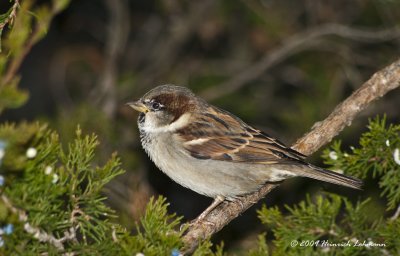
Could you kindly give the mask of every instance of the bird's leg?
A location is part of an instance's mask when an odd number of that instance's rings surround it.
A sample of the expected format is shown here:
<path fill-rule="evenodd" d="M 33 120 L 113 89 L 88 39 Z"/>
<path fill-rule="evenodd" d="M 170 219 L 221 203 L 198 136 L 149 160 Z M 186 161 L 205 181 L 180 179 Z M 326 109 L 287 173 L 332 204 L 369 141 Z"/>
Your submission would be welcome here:
<path fill-rule="evenodd" d="M 196 224 L 203 220 L 209 213 L 225 200 L 225 197 L 221 196 L 217 196 L 209 207 L 205 210 L 195 219 L 186 224 L 182 224 L 180 228 L 180 230 L 184 229 L 186 226 L 187 225 L 191 226 Z M 213 223 L 206 221 L 207 222 L 213 225 L 214 225 Z"/>
<path fill-rule="evenodd" d="M 215 208 L 225 200 L 225 197 L 221 196 L 217 196 L 209 207 L 200 214 L 195 220 L 195 222 L 201 221 L 203 219 Z"/>

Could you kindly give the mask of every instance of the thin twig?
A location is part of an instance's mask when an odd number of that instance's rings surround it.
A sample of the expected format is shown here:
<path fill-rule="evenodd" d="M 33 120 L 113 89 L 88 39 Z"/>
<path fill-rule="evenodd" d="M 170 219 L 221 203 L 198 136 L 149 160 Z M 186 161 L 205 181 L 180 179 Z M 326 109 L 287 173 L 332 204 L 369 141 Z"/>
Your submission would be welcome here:
<path fill-rule="evenodd" d="M 305 155 L 311 154 L 327 143 L 342 130 L 345 126 L 350 124 L 357 114 L 368 106 L 369 103 L 381 97 L 388 92 L 400 86 L 400 59 L 383 69 L 377 72 L 366 82 L 348 98 L 335 108 L 335 110 L 325 120 L 314 125 L 311 131 L 296 142 L 292 147 Z M 185 246 L 185 253 L 190 253 L 196 248 L 199 242 L 217 232 L 243 212 L 261 199 L 279 184 L 266 184 L 260 190 L 239 199 L 233 202 L 225 202 L 209 213 L 204 220 L 190 226 L 183 238 Z"/>
<path fill-rule="evenodd" d="M 395 213 L 390 219 L 392 221 L 396 220 L 400 215 L 400 205 L 399 205 Z"/>
<path fill-rule="evenodd" d="M 18 0 L 15 0 L 13 6 L 11 7 L 11 11 L 7 18 L 1 23 L 0 24 L 0 38 L 2 33 L 2 31 L 5 25 L 9 23 L 12 24 L 16 18 L 17 10 L 18 9 L 20 5 Z M 14 71 L 15 67 L 14 67 L 16 63 L 13 62 L 8 69 L 3 79 L 1 80 L 3 80 L 0 84 L 0 86 L 6 85 L 11 79 L 13 77 L 14 77 L 15 72 Z M 0 46 L 0 53 L 1 51 L 1 44 Z M 0 39 L 1 41 L 1 37 Z"/>
<path fill-rule="evenodd" d="M 12 57 L 10 63 L 7 68 L 3 77 L 0 81 L 0 87 L 6 85 L 12 81 L 16 76 L 16 74 L 20 67 L 23 61 L 32 48 L 42 37 L 42 32 L 39 24 L 36 25 L 32 30 L 31 34 L 20 51 L 18 55 Z M 58 9 L 52 8 L 50 15 L 47 21 L 49 25 L 54 16 L 58 14 L 62 9 Z M 24 15 L 32 15 L 27 13 Z M 19 6 L 19 1 L 14 2 L 18 3 Z M 15 19 L 15 14 L 14 17 Z"/>
<path fill-rule="evenodd" d="M 337 36 L 348 39 L 369 43 L 373 43 L 391 40 L 400 37 L 400 28 L 395 28 L 380 30 L 372 30 L 353 28 L 338 24 L 327 24 L 312 28 L 294 35 L 290 37 L 282 43 L 282 45 L 266 53 L 260 61 L 250 66 L 227 81 L 204 91 L 200 95 L 208 100 L 212 100 L 224 96 L 237 90 L 256 78 L 261 76 L 267 70 L 273 66 L 283 61 L 289 57 L 301 51 L 309 48 L 314 45 L 317 38 L 328 36 Z"/>
<path fill-rule="evenodd" d="M 35 38 L 37 33 L 39 32 L 38 29 L 35 29 L 32 35 L 27 42 L 19 55 L 12 59 L 10 64 L 0 84 L 0 86 L 4 86 L 8 84 L 14 78 L 15 78 L 17 72 L 23 61 L 32 48 L 35 42 L 34 39 Z"/>
<path fill-rule="evenodd" d="M 14 0 L 14 3 L 10 10 L 10 12 L 8 16 L 2 21 L 4 22 L 0 22 L 0 32 L 8 23 L 12 24 L 16 16 L 16 12 L 19 6 L 19 0 Z"/>
<path fill-rule="evenodd" d="M 116 85 L 118 66 L 117 66 L 119 58 L 124 52 L 129 34 L 130 26 L 129 10 L 128 1 L 124 0 L 117 1 L 109 0 L 105 0 L 105 2 L 109 11 L 109 20 L 107 36 L 105 47 L 105 63 L 104 68 L 99 80 L 100 82 L 99 91 L 95 90 L 91 95 L 94 100 L 101 102 L 101 107 L 108 117 L 114 116 L 117 105 L 117 98 Z"/>
<path fill-rule="evenodd" d="M 9 26 L 12 26 L 13 23 L 17 13 L 17 10 L 19 6 L 19 2 L 18 0 L 14 0 L 14 3 L 7 13 L 8 13 L 7 18 L 6 16 L 2 22 L 0 22 L 0 54 L 2 51 L 2 44 L 1 40 L 3 30 L 6 25 L 9 24 Z"/>
<path fill-rule="evenodd" d="M 334 110 L 324 121 L 315 123 L 311 131 L 295 142 L 295 149 L 306 155 L 308 155 L 316 151 L 321 147 L 332 140 L 335 136 L 347 126 L 351 125 L 352 120 L 356 117 L 356 115 L 367 107 L 369 103 L 383 96 L 389 91 L 394 89 L 400 85 L 400 60 L 396 61 L 382 70 L 376 73 L 365 83 L 349 97 L 335 108 Z"/>

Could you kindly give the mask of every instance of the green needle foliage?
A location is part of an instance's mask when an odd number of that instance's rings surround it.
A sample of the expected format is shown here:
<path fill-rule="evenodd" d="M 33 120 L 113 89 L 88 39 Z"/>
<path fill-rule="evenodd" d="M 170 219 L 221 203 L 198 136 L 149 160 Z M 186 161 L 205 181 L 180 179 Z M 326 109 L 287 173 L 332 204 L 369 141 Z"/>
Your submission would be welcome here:
<path fill-rule="evenodd" d="M 114 153 L 104 165 L 95 164 L 95 150 L 99 143 L 95 135 L 83 135 L 81 129 L 77 129 L 74 141 L 62 146 L 57 133 L 40 124 L 23 122 L 19 124 L 0 124 L 0 255 L 176 255 L 180 255 L 179 249 L 182 245 L 181 236 L 183 231 L 179 231 L 180 219 L 173 214 L 168 214 L 166 200 L 161 197 L 150 200 L 145 214 L 137 225 L 136 230 L 129 231 L 117 223 L 115 212 L 104 203 L 106 198 L 102 193 L 106 184 L 112 179 L 123 172 L 120 166 L 120 160 Z M 17 72 L 23 60 L 32 47 L 45 36 L 53 17 L 68 6 L 70 0 L 54 0 L 44 3 L 37 3 L 33 0 L 20 1 L 12 0 L 10 9 L 0 16 L 0 40 L 2 44 L 0 56 L 0 115 L 4 109 L 20 107 L 27 101 L 28 93 L 17 88 L 20 80 Z M 222 246 L 214 254 L 211 249 L 212 244 L 205 240 L 194 253 L 194 255 L 222 255 Z"/>
<path fill-rule="evenodd" d="M 22 1 L 10 0 L 11 6 L 7 13 L 0 14 L 0 115 L 5 108 L 16 108 L 21 106 L 28 100 L 28 93 L 18 88 L 20 77 L 16 74 L 23 60 L 32 47 L 42 39 L 46 34 L 54 16 L 64 10 L 69 4 L 70 0 L 53 0 L 46 4 L 35 4 L 35 0 L 26 0 Z M 10 27 L 8 31 L 3 31 L 6 27 Z"/>
<path fill-rule="evenodd" d="M 129 231 L 117 223 L 116 213 L 104 203 L 105 198 L 102 194 L 105 185 L 116 176 L 122 173 L 119 160 L 115 153 L 104 165 L 93 164 L 98 142 L 95 135 L 84 135 L 78 127 L 74 140 L 66 146 L 60 143 L 57 133 L 38 123 L 22 123 L 18 125 L 10 124 L 0 125 L 0 147 L 3 153 L 0 168 L 1 182 L 0 219 L 0 253 L 6 255 L 37 255 L 43 253 L 54 255 L 69 253 L 73 255 L 130 255 L 140 253 L 147 255 L 179 255 L 179 249 L 183 244 L 181 238 L 183 231 L 178 231 L 181 219 L 173 214 L 168 214 L 167 205 L 165 198 L 151 199 L 145 213 L 134 231 Z M 369 131 L 361 136 L 359 148 L 351 148 L 350 153 L 342 150 L 338 141 L 332 147 L 324 152 L 324 160 L 333 168 L 374 182 L 367 182 L 362 194 L 364 198 L 354 202 L 341 195 L 325 193 L 305 196 L 305 200 L 293 206 L 286 206 L 288 214 L 284 214 L 278 207 L 268 208 L 264 206 L 259 212 L 260 220 L 272 231 L 274 238 L 269 245 L 265 235 L 260 235 L 257 247 L 249 251 L 249 255 L 317 255 L 323 253 L 327 255 L 398 255 L 400 251 L 400 240 L 399 236 L 400 218 L 394 213 L 399 204 L 398 193 L 400 167 L 397 152 L 400 145 L 399 137 L 400 125 L 386 125 L 385 118 L 377 118 L 369 123 Z M 204 241 L 193 255 L 223 255 L 222 245 L 213 252 L 210 241 Z M 370 194 L 374 187 L 380 189 L 380 195 Z M 387 203 L 382 205 L 380 196 Z"/>
<path fill-rule="evenodd" d="M 332 152 L 325 151 L 324 156 L 326 163 L 332 166 L 332 169 L 342 170 L 351 175 L 357 176 L 363 179 L 371 177 L 378 181 L 379 187 L 381 190 L 381 196 L 386 197 L 388 210 L 393 209 L 400 204 L 400 179 L 399 162 L 395 162 L 395 151 L 400 149 L 400 125 L 395 125 L 391 124 L 387 126 L 385 117 L 370 121 L 368 127 L 369 131 L 363 134 L 360 139 L 360 148 L 351 147 L 350 152 L 342 151 L 340 142 L 333 143 L 332 150 L 338 159 L 333 159 L 328 155 Z M 398 152 L 397 159 L 399 158 Z"/>
<path fill-rule="evenodd" d="M 165 198 L 152 198 L 148 203 L 146 211 L 133 230 L 128 230 L 118 223 L 118 215 L 105 203 L 104 188 L 112 179 L 123 173 L 119 159 L 115 153 L 101 166 L 96 161 L 96 149 L 99 143 L 96 135 L 84 135 L 79 127 L 72 142 L 62 144 L 57 132 L 50 130 L 45 124 L 23 122 L 19 124 L 0 124 L 0 255 L 167 255 L 178 256 L 183 243 L 181 238 L 184 231 L 179 229 L 181 217 L 168 213 L 168 204 Z M 273 236 L 272 240 L 265 234 L 259 235 L 257 246 L 248 251 L 247 255 L 400 255 L 400 135 L 400 125 L 387 125 L 385 117 L 369 121 L 369 131 L 361 136 L 359 146 L 343 150 L 340 142 L 335 142 L 332 147 L 324 152 L 323 157 L 331 169 L 340 171 L 366 180 L 366 185 L 357 202 L 340 195 L 324 193 L 305 195 L 305 200 L 293 206 L 286 206 L 285 214 L 277 207 L 268 208 L 264 206 L 258 212 L 260 220 L 265 224 Z M 70 0 L 53 0 L 45 2 L 30 0 L 19 1 L 11 0 L 9 9 L 0 16 L 0 39 L 1 44 L 0 63 L 0 115 L 4 109 L 20 107 L 28 100 L 28 93 L 18 88 L 19 80 L 18 69 L 31 48 L 45 36 L 53 17 L 68 6 Z M 213 251 L 211 241 L 202 242 L 193 255 L 223 255 L 223 246 L 218 246 Z M 307 107 L 307 113 L 315 113 Z M 68 120 L 67 125 L 74 123 Z M 93 120 L 93 112 L 89 116 Z"/>
<path fill-rule="evenodd" d="M 98 142 L 95 135 L 83 135 L 81 129 L 77 129 L 75 139 L 64 148 L 60 142 L 57 134 L 43 125 L 23 123 L 19 125 L 4 124 L 0 126 L 0 145 L 4 153 L 0 170 L 1 179 L 6 182 L 1 185 L 0 220 L 1 233 L 0 238 L 0 255 L 38 255 L 44 253 L 55 255 L 66 253 L 73 255 L 134 255 L 139 252 L 148 255 L 177 255 L 182 245 L 181 236 L 183 231 L 178 231 L 181 219 L 172 214 L 168 214 L 166 198 L 151 199 L 144 215 L 133 232 L 129 232 L 117 223 L 115 212 L 104 203 L 105 198 L 101 193 L 107 183 L 116 176 L 123 173 L 116 153 L 102 166 L 93 165 L 93 160 Z M 222 255 L 222 248 L 218 249 L 216 254 L 212 253 L 210 241 L 206 241 L 196 250 L 195 255 Z M 11 226 L 12 230 L 5 231 Z"/>
<path fill-rule="evenodd" d="M 14 224 L 15 228 L 13 235 L 4 237 L 5 245 L 2 249 L 9 253 L 21 253 L 30 252 L 37 253 L 81 250 L 83 245 L 87 251 L 98 251 L 107 244 L 113 243 L 112 235 L 114 230 L 119 229 L 110 220 L 114 212 L 102 202 L 106 199 L 99 193 L 106 183 L 123 172 L 120 168 L 119 160 L 114 154 L 104 166 L 92 166 L 94 151 L 98 143 L 94 135 L 83 136 L 78 128 L 76 135 L 76 139 L 68 145 L 68 150 L 64 151 L 59 142 L 57 134 L 38 124 L 24 124 L 17 127 L 10 125 L 4 125 L 0 127 L 0 139 L 6 144 L 4 160 L 1 170 L 6 183 L 2 192 L 3 202 L 8 210 L 4 216 L 2 222 Z M 50 241 L 53 239 L 63 239 L 59 244 Z M 8 171 L 16 163 L 19 168 Z M 19 137 L 19 134 L 27 135 Z"/>
<path fill-rule="evenodd" d="M 180 237 L 181 233 L 173 231 L 175 228 L 179 227 L 179 222 L 180 218 L 178 218 L 174 215 L 168 215 L 166 201 L 163 197 L 159 200 L 155 200 L 152 198 L 149 203 L 149 206 L 146 210 L 144 217 L 141 219 L 140 226 L 138 226 L 137 244 L 133 251 L 140 251 L 147 255 L 161 255 L 165 254 L 165 251 L 172 252 L 173 250 L 181 247 Z M 169 248 L 166 251 L 164 245 L 168 245 Z"/>
<path fill-rule="evenodd" d="M 372 182 L 367 182 L 362 193 L 365 198 L 356 202 L 352 202 L 344 196 L 326 193 L 314 195 L 307 195 L 305 200 L 293 206 L 285 206 L 289 214 L 284 214 L 276 207 L 268 208 L 264 206 L 258 211 L 260 219 L 267 227 L 271 228 L 274 236 L 271 247 L 272 255 L 334 255 L 400 255 L 400 240 L 399 235 L 400 219 L 393 209 L 400 207 L 400 165 L 398 153 L 400 146 L 400 125 L 386 125 L 386 118 L 377 118 L 369 122 L 369 130 L 361 136 L 359 148 L 351 147 L 350 152 L 343 151 L 339 142 L 335 142 L 332 147 L 324 152 L 323 157 L 333 170 L 341 170 L 345 173 L 359 177 L 367 181 L 372 178 Z M 387 204 L 382 206 L 380 198 L 369 193 L 379 186 L 380 196 L 386 200 Z M 261 241 L 260 246 L 266 241 Z"/>

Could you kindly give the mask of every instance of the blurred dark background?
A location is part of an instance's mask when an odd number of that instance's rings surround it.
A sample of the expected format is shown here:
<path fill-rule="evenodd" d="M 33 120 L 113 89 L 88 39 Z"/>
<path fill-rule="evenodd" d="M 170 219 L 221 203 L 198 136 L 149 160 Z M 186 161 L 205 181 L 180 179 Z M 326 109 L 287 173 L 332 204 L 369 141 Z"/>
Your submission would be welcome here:
<path fill-rule="evenodd" d="M 65 11 L 56 17 L 45 39 L 35 46 L 26 58 L 20 71 L 22 79 L 19 86 L 29 91 L 30 99 L 22 108 L 6 111 L 1 117 L 1 121 L 42 120 L 59 132 L 63 142 L 71 141 L 78 123 L 86 133 L 97 133 L 101 142 L 97 156 L 98 163 L 104 163 L 112 152 L 117 151 L 127 172 L 110 183 L 106 192 L 111 206 L 117 210 L 121 223 L 132 228 L 142 213 L 150 196 L 162 194 L 168 198 L 170 209 L 188 220 L 195 218 L 212 201 L 174 183 L 152 164 L 141 148 L 136 123 L 137 114 L 123 104 L 138 97 L 156 85 L 170 83 L 186 86 L 216 105 L 236 114 L 245 121 L 277 137 L 289 145 L 310 129 L 313 124 L 327 116 L 334 107 L 359 87 L 374 73 L 400 56 L 400 1 L 391 0 L 349 1 L 228 0 L 217 1 L 211 0 L 196 1 L 172 0 L 158 1 L 94 0 L 89 1 L 73 1 Z M 296 203 L 304 198 L 304 194 L 325 190 L 348 195 L 354 199 L 361 195 L 347 189 L 299 178 L 288 181 L 271 193 L 263 202 L 270 206 Z M 389 122 L 400 121 L 399 105 L 400 93 L 397 89 L 368 108 L 338 138 L 343 140 L 344 147 L 356 144 L 369 118 L 386 112 Z M 227 248 L 233 250 L 250 246 L 262 228 L 254 207 L 220 232 L 214 241 L 224 240 Z M 318 153 L 309 159 L 316 164 L 322 164 Z"/>

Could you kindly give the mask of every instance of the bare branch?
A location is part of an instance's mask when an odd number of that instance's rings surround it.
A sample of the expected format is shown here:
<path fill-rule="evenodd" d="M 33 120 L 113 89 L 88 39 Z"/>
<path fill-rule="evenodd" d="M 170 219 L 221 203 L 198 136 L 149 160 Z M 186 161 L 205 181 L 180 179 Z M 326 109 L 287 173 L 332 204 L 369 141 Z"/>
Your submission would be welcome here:
<path fill-rule="evenodd" d="M 297 141 L 293 146 L 293 148 L 304 154 L 311 154 L 327 143 L 342 130 L 347 125 L 349 125 L 358 113 L 367 107 L 370 102 L 381 97 L 388 92 L 400 86 L 400 59 L 376 73 L 347 99 L 335 108 L 331 115 L 323 121 L 316 123 L 310 132 Z M 198 242 L 208 237 L 217 232 L 251 206 L 261 199 L 279 184 L 266 184 L 258 191 L 243 197 L 234 202 L 225 202 L 212 211 L 201 221 L 191 226 L 183 238 L 186 253 L 192 252 L 198 244 Z"/>
<path fill-rule="evenodd" d="M 337 36 L 352 40 L 370 43 L 374 43 L 391 40 L 400 37 L 400 28 L 395 28 L 380 30 L 372 30 L 353 28 L 338 24 L 325 24 L 294 35 L 283 42 L 281 46 L 268 52 L 260 61 L 250 66 L 227 81 L 219 85 L 213 87 L 202 92 L 201 96 L 209 100 L 215 99 L 233 92 L 242 87 L 248 82 L 261 76 L 267 70 L 273 66 L 283 61 L 289 57 L 299 52 L 309 48 L 315 45 L 315 40 L 321 37 L 330 36 Z"/>
<path fill-rule="evenodd" d="M 16 55 L 11 58 L 3 76 L 0 81 L 0 86 L 4 86 L 11 82 L 15 77 L 17 72 L 22 64 L 23 61 L 32 48 L 43 36 L 42 30 L 44 29 L 40 26 L 49 26 L 50 22 L 54 17 L 56 15 L 66 7 L 66 6 L 56 8 L 56 5 L 53 5 L 50 13 L 45 22 L 34 25 L 30 24 L 32 27 L 32 32 L 26 40 L 20 53 Z M 17 23 L 16 8 L 19 7 L 19 1 L 15 1 L 15 9 L 12 13 L 12 21 Z M 23 7 L 25 6 L 22 3 L 21 12 L 26 11 Z"/>
<path fill-rule="evenodd" d="M 117 62 L 124 50 L 127 42 L 130 26 L 128 2 L 125 0 L 121 1 L 105 0 L 105 1 L 110 13 L 110 22 L 108 26 L 107 40 L 105 46 L 105 56 L 106 56 L 104 69 L 100 78 L 100 82 L 99 91 L 95 90 L 91 95 L 94 99 L 101 102 L 102 109 L 108 117 L 112 117 L 115 112 L 117 104 L 116 79 L 117 75 Z"/>
<path fill-rule="evenodd" d="M 16 16 L 16 12 L 19 6 L 19 1 L 17 0 L 15 0 L 13 5 L 8 12 L 8 13 L 7 17 L 0 22 L 0 35 L 3 28 L 8 24 L 12 24 Z"/>
<path fill-rule="evenodd" d="M 1 38 L 4 27 L 8 24 L 10 25 L 8 26 L 12 26 L 13 23 L 17 13 L 17 10 L 19 6 L 19 1 L 17 0 L 15 0 L 14 3 L 7 13 L 2 15 L 1 14 L 3 20 L 1 21 L 0 22 L 0 52 L 1 54 L 2 50 Z M 3 19 L 4 15 L 6 15 L 5 19 L 4 17 Z"/>
<path fill-rule="evenodd" d="M 335 109 L 324 121 L 315 123 L 311 131 L 298 140 L 295 144 L 296 149 L 306 155 L 308 155 L 316 151 L 321 147 L 332 140 L 337 134 L 350 124 L 357 114 L 367 107 L 369 103 L 383 96 L 389 91 L 394 89 L 400 85 L 400 62 L 396 61 L 389 66 L 376 73 L 365 83 L 349 97 L 339 105 Z"/>
<path fill-rule="evenodd" d="M 392 221 L 396 220 L 400 215 L 400 205 L 399 205 L 395 212 L 395 214 L 389 219 Z"/>

